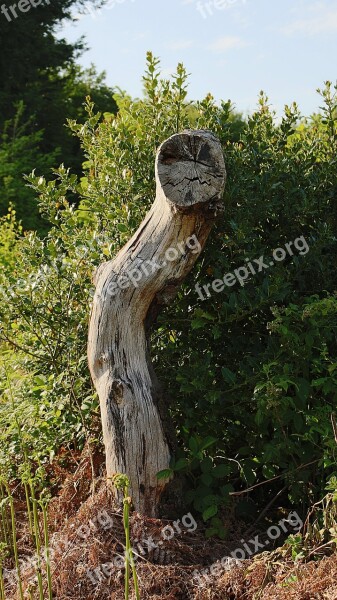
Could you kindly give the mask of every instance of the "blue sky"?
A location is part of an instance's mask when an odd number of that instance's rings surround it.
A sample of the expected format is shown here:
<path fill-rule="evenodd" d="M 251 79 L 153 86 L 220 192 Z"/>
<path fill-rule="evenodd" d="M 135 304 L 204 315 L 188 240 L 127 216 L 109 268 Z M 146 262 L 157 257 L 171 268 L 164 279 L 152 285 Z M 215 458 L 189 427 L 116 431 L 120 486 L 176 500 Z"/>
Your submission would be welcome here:
<path fill-rule="evenodd" d="M 90 50 L 79 60 L 84 67 L 94 63 L 100 72 L 105 69 L 108 83 L 113 87 L 118 86 L 134 96 L 142 96 L 142 75 L 144 71 L 146 50 L 150 50 L 161 58 L 164 77 L 174 72 L 177 62 L 183 62 L 190 74 L 189 98 L 198 100 L 210 91 L 217 100 L 231 98 L 239 111 L 252 111 L 256 105 L 258 93 L 263 89 L 279 114 L 285 104 L 297 100 L 303 114 L 309 114 L 318 108 L 321 101 L 315 91 L 327 78 L 335 82 L 337 78 L 337 0 L 109 0 L 108 5 L 99 12 L 82 16 L 75 25 L 65 24 L 58 34 L 72 41 L 84 34 Z"/>

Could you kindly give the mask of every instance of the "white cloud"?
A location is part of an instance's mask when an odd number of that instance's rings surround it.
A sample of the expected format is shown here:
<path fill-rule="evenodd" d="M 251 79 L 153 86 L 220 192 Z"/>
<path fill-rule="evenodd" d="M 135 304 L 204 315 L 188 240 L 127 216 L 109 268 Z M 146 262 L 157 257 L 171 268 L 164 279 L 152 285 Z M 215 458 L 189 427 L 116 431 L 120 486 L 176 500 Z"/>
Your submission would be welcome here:
<path fill-rule="evenodd" d="M 173 51 L 178 51 L 190 48 L 194 45 L 194 41 L 192 40 L 175 40 L 177 41 L 173 41 L 168 44 L 168 49 L 172 50 Z"/>
<path fill-rule="evenodd" d="M 337 8 L 328 7 L 324 4 L 320 4 L 314 8 L 316 8 L 315 15 L 309 18 L 299 19 L 282 28 L 281 32 L 287 35 L 302 34 L 310 36 L 311 35 L 315 35 L 323 33 L 328 33 L 337 32 Z"/>
<path fill-rule="evenodd" d="M 229 50 L 235 49 L 239 49 L 248 46 L 247 42 L 241 38 L 236 36 L 228 36 L 219 38 L 212 43 L 209 47 L 209 49 L 215 52 L 225 52 Z"/>

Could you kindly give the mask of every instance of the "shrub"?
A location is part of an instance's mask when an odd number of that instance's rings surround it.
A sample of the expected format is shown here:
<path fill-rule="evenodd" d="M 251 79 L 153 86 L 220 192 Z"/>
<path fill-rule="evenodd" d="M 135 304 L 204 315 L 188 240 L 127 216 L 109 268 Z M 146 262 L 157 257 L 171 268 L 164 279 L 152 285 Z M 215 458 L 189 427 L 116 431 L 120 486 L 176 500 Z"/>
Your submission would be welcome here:
<path fill-rule="evenodd" d="M 144 83 L 146 97 L 136 101 L 122 93 L 116 96 L 119 114 L 96 115 L 90 99 L 87 104 L 88 117 L 85 124 L 69 123 L 73 133 L 79 137 L 86 155 L 84 174 L 80 180 L 61 165 L 51 182 L 33 175 L 27 180 L 39 197 L 41 214 L 53 226 L 43 241 L 34 234 L 27 235 L 18 245 L 15 267 L 1 289 L 2 340 L 15 351 L 15 359 L 27 375 L 25 390 L 17 393 L 19 405 L 25 399 L 38 410 L 35 416 L 22 417 L 31 436 L 31 445 L 43 460 L 61 444 L 81 446 L 85 438 L 99 436 L 96 418 L 98 407 L 86 366 L 86 335 L 92 290 L 91 277 L 94 267 L 117 253 L 138 226 L 154 198 L 154 160 L 156 148 L 162 140 L 184 127 L 209 128 L 219 136 L 223 145 L 228 173 L 224 211 L 201 259 L 171 307 L 161 315 L 151 343 L 159 374 L 172 396 L 171 410 L 182 448 L 171 464 L 174 471 L 187 473 L 187 498 L 210 524 L 209 533 L 225 534 L 218 512 L 229 503 L 231 495 L 255 486 L 247 501 L 237 504 L 237 514 L 253 514 L 281 489 L 297 507 L 320 495 L 327 481 L 335 472 L 335 449 L 329 416 L 336 401 L 336 298 L 334 294 L 336 287 L 336 212 L 334 200 L 336 192 L 336 95 L 328 82 L 322 93 L 325 104 L 323 114 L 303 120 L 295 104 L 286 107 L 280 123 L 261 92 L 257 109 L 245 122 L 234 113 L 230 101 L 217 106 L 211 95 L 196 103 L 187 103 L 187 75 L 181 64 L 170 82 L 160 78 L 158 61 L 149 54 Z M 202 301 L 195 288 L 196 281 L 203 286 L 262 256 L 270 258 L 273 250 L 300 238 L 304 239 L 310 249 L 305 253 L 295 252 L 245 281 Z"/>

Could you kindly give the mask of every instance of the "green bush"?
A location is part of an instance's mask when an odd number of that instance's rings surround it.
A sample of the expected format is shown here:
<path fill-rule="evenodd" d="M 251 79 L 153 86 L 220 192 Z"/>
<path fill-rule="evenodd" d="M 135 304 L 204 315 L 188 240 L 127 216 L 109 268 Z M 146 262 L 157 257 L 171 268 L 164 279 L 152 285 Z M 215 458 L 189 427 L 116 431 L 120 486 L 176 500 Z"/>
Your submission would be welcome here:
<path fill-rule="evenodd" d="M 154 197 L 154 160 L 156 148 L 163 139 L 185 127 L 208 128 L 217 133 L 223 145 L 228 174 L 223 213 L 200 260 L 182 288 L 174 304 L 161 315 L 151 343 L 158 372 L 172 396 L 171 409 L 181 447 L 170 468 L 187 475 L 187 499 L 210 525 L 209 534 L 225 535 L 218 512 L 230 504 L 230 495 L 254 486 L 248 500 L 236 504 L 237 515 L 253 515 L 283 488 L 285 502 L 291 502 L 299 509 L 321 495 L 326 483 L 336 472 L 336 449 L 329 417 L 336 403 L 336 201 L 336 94 L 328 82 L 323 92 L 324 112 L 309 119 L 302 119 L 295 104 L 286 107 L 280 123 L 261 92 L 257 111 L 245 121 L 235 114 L 229 101 L 217 106 L 211 95 L 196 103 L 187 103 L 187 76 L 181 64 L 171 82 L 160 79 L 158 61 L 149 54 L 144 82 L 146 99 L 134 100 L 122 93 L 116 96 L 119 114 L 95 115 L 92 103 L 88 100 L 86 124 L 69 123 L 73 132 L 80 138 L 86 157 L 83 177 L 79 180 L 62 166 L 51 181 L 31 175 L 28 182 L 39 196 L 41 214 L 52 226 L 44 241 L 30 233 L 18 243 L 15 265 L 9 277 L 1 281 L 1 337 L 26 375 L 24 389 L 17 391 L 18 406 L 36 406 L 34 418 L 25 407 L 21 413 L 32 449 L 43 462 L 61 445 L 81 446 L 86 438 L 99 436 L 97 425 L 98 403 L 90 382 L 86 361 L 87 324 L 92 290 L 91 277 L 94 267 L 117 253 L 141 222 Z M 194 284 L 206 285 L 262 256 L 270 257 L 272 252 L 303 236 L 310 251 L 288 253 L 284 260 L 229 288 L 202 301 Z M 1 408 L 0 419 L 4 424 L 9 414 Z"/>

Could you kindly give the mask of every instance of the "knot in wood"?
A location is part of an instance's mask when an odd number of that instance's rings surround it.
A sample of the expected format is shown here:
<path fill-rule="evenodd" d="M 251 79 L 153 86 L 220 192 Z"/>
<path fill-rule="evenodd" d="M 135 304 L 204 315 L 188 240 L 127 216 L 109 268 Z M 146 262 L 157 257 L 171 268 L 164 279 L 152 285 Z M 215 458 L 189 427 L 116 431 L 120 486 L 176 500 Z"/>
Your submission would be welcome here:
<path fill-rule="evenodd" d="M 124 389 L 123 382 L 120 380 L 116 379 L 112 382 L 111 387 L 111 394 L 110 396 L 113 401 L 117 404 L 121 406 L 125 403 Z"/>

